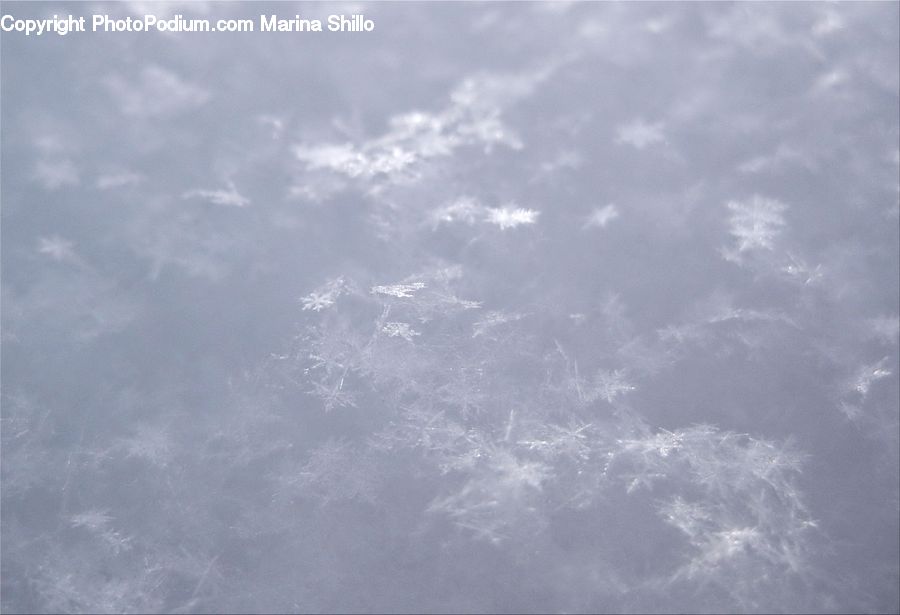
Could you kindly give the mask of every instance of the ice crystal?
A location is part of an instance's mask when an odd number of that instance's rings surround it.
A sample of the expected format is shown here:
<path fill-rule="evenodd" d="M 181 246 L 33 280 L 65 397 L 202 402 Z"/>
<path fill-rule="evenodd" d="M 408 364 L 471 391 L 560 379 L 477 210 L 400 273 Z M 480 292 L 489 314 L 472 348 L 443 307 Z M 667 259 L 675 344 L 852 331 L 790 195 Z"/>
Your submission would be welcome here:
<path fill-rule="evenodd" d="M 413 330 L 408 323 L 400 322 L 388 322 L 382 327 L 382 331 L 389 337 L 400 337 L 408 341 L 412 341 L 413 337 L 421 335 L 418 331 Z"/>
<path fill-rule="evenodd" d="M 519 226 L 535 224 L 539 215 L 538 211 L 508 206 L 506 207 L 489 209 L 488 214 L 487 221 L 492 224 L 499 226 L 501 230 L 515 228 Z"/>
<path fill-rule="evenodd" d="M 304 311 L 315 311 L 317 312 L 332 306 L 341 295 L 349 292 L 343 278 L 337 278 L 301 299 Z"/>
<path fill-rule="evenodd" d="M 416 291 L 426 288 L 426 284 L 421 282 L 413 282 L 415 283 L 407 284 L 381 285 L 372 287 L 371 294 L 378 294 L 390 296 L 398 298 L 409 298 L 413 297 Z"/>
<path fill-rule="evenodd" d="M 889 358 L 885 357 L 876 363 L 871 365 L 862 367 L 857 373 L 852 384 L 852 388 L 863 397 L 867 396 L 873 383 L 891 375 L 891 371 L 885 367 Z"/>
<path fill-rule="evenodd" d="M 732 201 L 727 203 L 728 209 L 732 212 L 730 233 L 737 240 L 737 254 L 759 250 L 772 250 L 776 239 L 785 225 L 784 213 L 787 208 L 785 204 L 773 199 L 755 196 L 746 202 Z"/>
<path fill-rule="evenodd" d="M 613 403 L 619 396 L 635 390 L 637 388 L 629 382 L 624 370 L 616 370 L 610 371 L 601 369 L 597 372 L 594 384 L 589 396 L 590 401 L 598 398 L 603 399 L 609 403 Z"/>

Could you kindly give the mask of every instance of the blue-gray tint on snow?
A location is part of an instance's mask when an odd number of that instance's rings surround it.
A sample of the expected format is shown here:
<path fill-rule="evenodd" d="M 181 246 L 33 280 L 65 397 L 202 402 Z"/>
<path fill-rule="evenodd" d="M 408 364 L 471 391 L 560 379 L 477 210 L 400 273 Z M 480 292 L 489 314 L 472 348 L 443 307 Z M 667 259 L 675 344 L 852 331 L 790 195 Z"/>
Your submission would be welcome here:
<path fill-rule="evenodd" d="M 22 18 L 87 12 L 213 19 L 363 13 L 377 24 L 371 33 L 139 33 L 2 36 L 2 607 L 9 612 L 720 612 L 724 611 L 897 612 L 900 608 L 900 445 L 898 367 L 900 160 L 898 3 L 814 4 L 402 3 L 313 4 L 213 3 L 176 4 L 3 3 L 3 12 Z"/>

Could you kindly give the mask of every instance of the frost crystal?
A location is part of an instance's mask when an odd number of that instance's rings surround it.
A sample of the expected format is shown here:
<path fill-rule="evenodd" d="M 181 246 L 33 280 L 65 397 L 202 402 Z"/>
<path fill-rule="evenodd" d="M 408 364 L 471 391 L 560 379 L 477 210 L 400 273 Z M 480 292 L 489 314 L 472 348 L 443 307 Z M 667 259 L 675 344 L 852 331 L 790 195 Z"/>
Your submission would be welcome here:
<path fill-rule="evenodd" d="M 73 515 L 69 519 L 72 527 L 82 527 L 93 530 L 98 530 L 104 528 L 113 518 L 104 510 L 89 510 L 85 512 Z"/>
<path fill-rule="evenodd" d="M 371 294 L 379 294 L 391 296 L 399 298 L 412 298 L 415 291 L 426 288 L 426 284 L 421 282 L 417 282 L 410 284 L 399 284 L 380 286 L 374 286 L 371 290 Z"/>
<path fill-rule="evenodd" d="M 774 240 L 780 233 L 785 224 L 783 213 L 786 209 L 786 205 L 776 200 L 759 196 L 755 196 L 747 202 L 730 201 L 726 206 L 733 212 L 730 221 L 731 226 L 730 234 L 737 240 L 737 253 L 758 250 L 772 250 L 774 246 Z"/>
<path fill-rule="evenodd" d="M 307 296 L 301 299 L 303 306 L 302 310 L 320 311 L 334 304 L 334 297 L 329 294 L 321 294 L 316 292 L 312 292 Z"/>
<path fill-rule="evenodd" d="M 348 292 L 343 278 L 337 278 L 301 299 L 304 312 L 309 310 L 318 312 L 333 305 L 340 296 Z"/>
<path fill-rule="evenodd" d="M 799 281 L 805 285 L 811 285 L 819 282 L 824 278 L 824 273 L 821 264 L 811 267 L 801 260 L 789 254 L 790 263 L 782 268 L 781 271 L 788 276 Z"/>
<path fill-rule="evenodd" d="M 475 223 L 477 219 L 481 217 L 483 206 L 473 199 L 464 197 L 452 202 L 435 210 L 431 214 L 433 229 L 444 223 L 462 222 L 471 225 Z"/>
<path fill-rule="evenodd" d="M 596 378 L 596 383 L 591 397 L 594 399 L 601 398 L 605 400 L 609 403 L 613 403 L 617 397 L 636 389 L 636 387 L 629 383 L 626 379 L 626 373 L 622 370 L 616 370 L 612 371 L 598 370 Z"/>
<path fill-rule="evenodd" d="M 538 211 L 521 208 L 515 208 L 507 206 L 507 207 L 489 209 L 487 221 L 500 227 L 501 230 L 515 228 L 521 225 L 528 225 L 535 224 L 539 213 Z"/>
<path fill-rule="evenodd" d="M 507 313 L 500 311 L 489 311 L 485 317 L 477 322 L 473 326 L 473 338 L 483 335 L 494 328 L 505 323 L 513 322 L 523 319 L 524 315 L 516 313 Z"/>
<path fill-rule="evenodd" d="M 853 381 L 852 388 L 864 398 L 867 396 L 872 385 L 876 381 L 890 376 L 892 372 L 888 369 L 884 367 L 888 359 L 886 357 L 873 365 L 865 366 L 859 370 Z"/>
<path fill-rule="evenodd" d="M 537 437 L 518 441 L 518 445 L 525 446 L 528 450 L 537 452 L 546 458 L 551 459 L 559 457 L 567 457 L 573 460 L 588 460 L 591 452 L 590 444 L 587 438 L 587 433 L 592 424 L 577 424 L 573 423 L 568 426 L 550 425 L 543 429 Z"/>
<path fill-rule="evenodd" d="M 420 333 L 412 329 L 408 323 L 400 322 L 388 322 L 383 326 L 382 331 L 390 337 L 400 337 L 410 342 L 414 336 L 419 336 Z"/>

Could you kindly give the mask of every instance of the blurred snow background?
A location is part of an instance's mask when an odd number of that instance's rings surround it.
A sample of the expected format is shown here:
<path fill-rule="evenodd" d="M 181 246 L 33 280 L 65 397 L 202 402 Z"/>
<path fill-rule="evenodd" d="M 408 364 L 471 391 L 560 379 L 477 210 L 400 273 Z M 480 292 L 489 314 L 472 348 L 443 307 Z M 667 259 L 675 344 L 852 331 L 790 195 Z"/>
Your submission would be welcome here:
<path fill-rule="evenodd" d="M 898 4 L 489 3 L 485 4 L 3 4 L 16 17 L 99 12 L 217 18 L 366 13 L 378 26 L 367 34 L 93 34 L 35 38 L 2 36 L 2 607 L 9 612 L 307 612 L 331 611 L 664 612 L 703 611 L 897 612 L 900 608 L 900 437 L 898 387 L 900 96 Z"/>

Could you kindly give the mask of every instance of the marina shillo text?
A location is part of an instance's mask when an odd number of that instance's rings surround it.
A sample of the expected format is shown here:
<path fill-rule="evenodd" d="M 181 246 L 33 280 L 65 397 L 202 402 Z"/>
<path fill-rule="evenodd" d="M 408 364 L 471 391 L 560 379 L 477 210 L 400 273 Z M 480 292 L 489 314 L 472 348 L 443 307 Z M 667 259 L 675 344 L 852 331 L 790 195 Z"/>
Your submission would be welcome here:
<path fill-rule="evenodd" d="M 104 14 L 95 14 L 90 17 L 69 15 L 42 19 L 20 19 L 6 13 L 0 19 L 0 29 L 4 32 L 17 32 L 29 36 L 40 36 L 51 33 L 63 36 L 75 32 L 214 32 L 372 32 L 375 28 L 375 22 L 361 14 L 346 15 L 331 14 L 325 20 L 300 18 L 299 14 L 289 18 L 283 18 L 276 15 L 261 15 L 256 19 L 185 19 L 181 13 L 165 20 L 153 15 L 116 19 Z"/>

